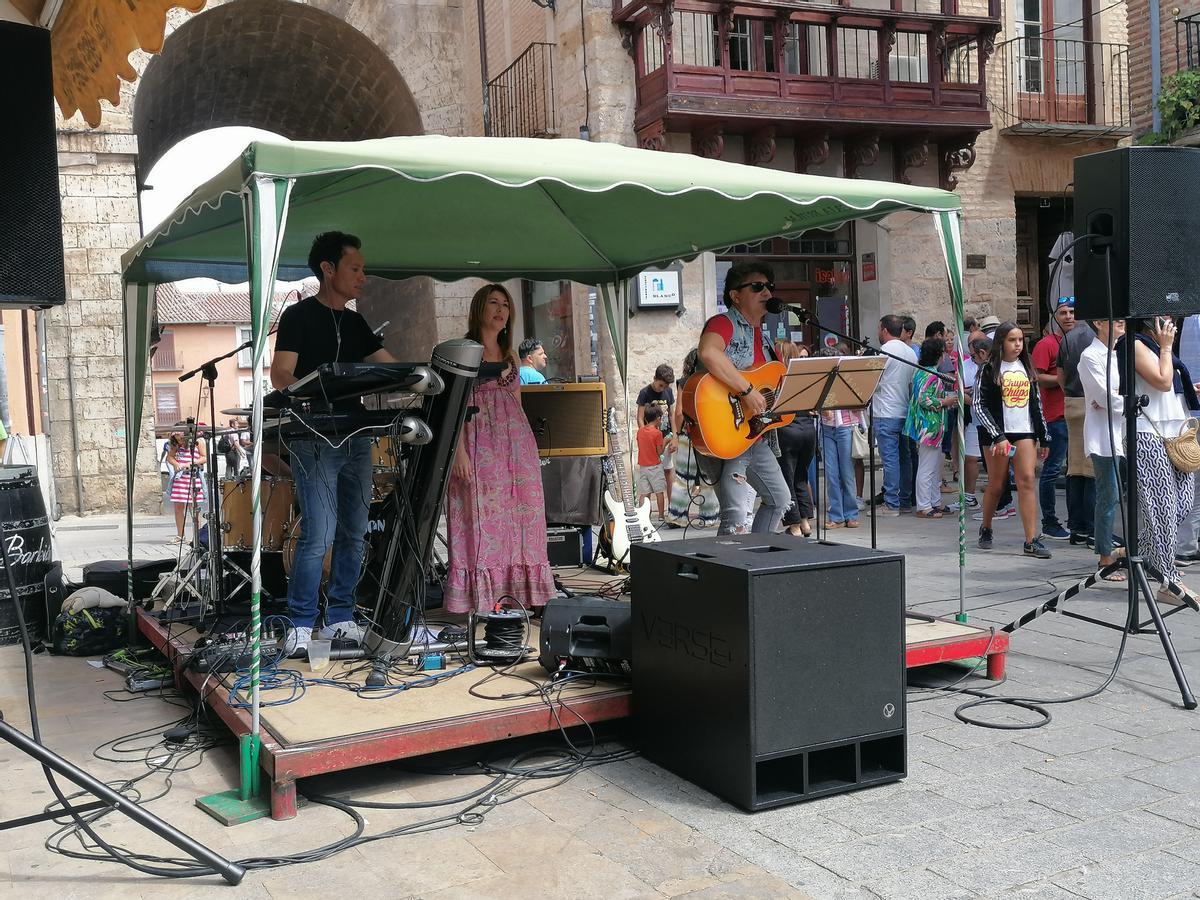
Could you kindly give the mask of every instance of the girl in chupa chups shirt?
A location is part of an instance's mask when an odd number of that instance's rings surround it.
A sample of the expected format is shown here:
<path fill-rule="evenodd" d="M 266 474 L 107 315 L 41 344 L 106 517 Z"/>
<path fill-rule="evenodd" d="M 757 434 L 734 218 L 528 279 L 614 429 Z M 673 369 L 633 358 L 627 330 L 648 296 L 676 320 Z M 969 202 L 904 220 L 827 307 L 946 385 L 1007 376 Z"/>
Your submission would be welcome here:
<path fill-rule="evenodd" d="M 982 549 L 992 549 L 992 518 L 1007 478 L 1008 467 L 1011 460 L 1016 483 L 1025 541 L 1024 554 L 1042 559 L 1051 558 L 1037 532 L 1038 510 L 1034 472 L 1037 459 L 1045 459 L 1048 453 L 1048 435 L 1035 374 L 1022 328 L 1008 321 L 999 326 L 994 335 L 989 359 L 979 371 L 971 410 L 979 426 L 980 446 L 988 468 L 988 486 L 984 497 L 978 545 Z"/>

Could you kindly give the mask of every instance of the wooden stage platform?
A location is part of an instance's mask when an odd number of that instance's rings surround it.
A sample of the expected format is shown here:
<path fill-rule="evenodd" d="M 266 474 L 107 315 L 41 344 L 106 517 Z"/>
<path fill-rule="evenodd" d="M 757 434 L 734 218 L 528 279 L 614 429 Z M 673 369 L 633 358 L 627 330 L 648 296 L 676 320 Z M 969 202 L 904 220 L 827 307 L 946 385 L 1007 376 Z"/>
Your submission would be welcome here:
<path fill-rule="evenodd" d="M 311 684 L 294 703 L 262 708 L 262 765 L 270 783 L 272 818 L 287 819 L 296 816 L 296 781 L 300 778 L 533 734 L 555 732 L 563 721 L 566 725 L 621 719 L 630 715 L 632 692 L 628 687 L 601 683 L 570 688 L 552 705 L 539 697 L 492 701 L 472 696 L 469 690 L 491 674 L 491 669 L 473 669 L 427 687 L 411 689 L 389 699 L 370 699 L 330 686 Z M 1009 635 L 961 623 L 910 613 L 906 618 L 907 668 L 956 660 L 986 657 L 988 678 L 1003 678 Z M 230 704 L 231 675 L 210 675 L 182 668 L 197 634 L 176 624 L 169 630 L 154 616 L 139 608 L 136 613 L 139 631 L 172 662 L 178 684 L 190 683 L 237 737 L 250 731 L 250 710 Z M 524 692 L 531 685 L 503 678 L 493 680 L 479 691 L 492 696 Z M 519 666 L 513 671 L 543 685 L 549 678 L 535 660 Z M 360 659 L 346 664 L 334 662 L 320 677 L 334 676 L 346 665 L 363 665 Z M 287 688 L 263 693 L 263 702 L 290 695 Z M 283 666 L 309 675 L 307 662 L 289 661 Z"/>

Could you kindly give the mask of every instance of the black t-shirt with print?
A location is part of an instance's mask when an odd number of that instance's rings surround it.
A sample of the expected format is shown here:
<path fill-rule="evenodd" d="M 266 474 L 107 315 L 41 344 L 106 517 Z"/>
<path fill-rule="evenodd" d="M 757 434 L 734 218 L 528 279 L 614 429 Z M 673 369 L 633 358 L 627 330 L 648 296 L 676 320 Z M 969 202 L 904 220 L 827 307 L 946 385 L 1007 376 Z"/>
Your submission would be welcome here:
<path fill-rule="evenodd" d="M 661 431 L 666 432 L 671 432 L 670 409 L 676 400 L 672 388 L 668 386 L 661 392 L 655 390 L 650 384 L 640 391 L 636 402 L 638 407 L 642 407 L 648 404 L 656 406 L 660 410 L 661 414 L 658 424 Z"/>

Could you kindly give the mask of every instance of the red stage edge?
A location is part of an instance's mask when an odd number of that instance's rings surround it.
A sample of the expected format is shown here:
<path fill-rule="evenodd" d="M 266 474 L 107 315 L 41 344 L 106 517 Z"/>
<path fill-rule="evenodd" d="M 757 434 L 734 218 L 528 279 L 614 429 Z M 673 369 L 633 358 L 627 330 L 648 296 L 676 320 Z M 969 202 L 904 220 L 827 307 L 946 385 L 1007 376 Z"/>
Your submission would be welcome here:
<path fill-rule="evenodd" d="M 986 677 L 991 680 L 1002 680 L 1005 673 L 1007 653 L 1009 649 L 1009 637 L 1007 633 L 956 622 L 949 618 L 939 618 L 920 613 L 909 611 L 905 613 L 907 619 L 919 619 L 926 622 L 942 622 L 972 629 L 974 633 L 918 642 L 909 642 L 906 647 L 906 668 L 910 669 L 930 665 L 967 659 L 986 657 Z"/>
<path fill-rule="evenodd" d="M 479 714 L 315 742 L 287 746 L 262 724 L 260 762 L 270 784 L 272 819 L 289 820 L 297 815 L 296 779 L 533 734 L 555 732 L 559 727 L 548 707 L 539 705 Z M 906 668 L 986 656 L 986 677 L 999 681 L 1004 675 L 1009 635 L 967 625 L 974 633 L 906 645 Z M 191 646 L 178 638 L 172 638 L 158 620 L 140 608 L 136 610 L 137 628 L 172 664 L 178 686 L 186 682 L 199 691 L 207 675 L 181 669 Z M 570 710 L 591 724 L 630 716 L 632 691 L 625 689 L 572 698 Z M 250 732 L 250 711 L 229 706 L 227 691 L 208 691 L 207 702 L 236 737 Z M 959 624 L 910 611 L 908 617 Z"/>
<path fill-rule="evenodd" d="M 536 705 L 424 723 L 317 742 L 287 745 L 262 724 L 260 762 L 269 780 L 272 819 L 283 820 L 297 816 L 296 781 L 301 778 L 533 734 L 555 732 L 560 728 L 550 708 L 539 701 Z M 206 675 L 181 669 L 191 645 L 177 638 L 171 638 L 158 620 L 141 609 L 136 610 L 138 629 L 171 663 L 179 686 L 186 682 L 198 691 Z M 590 723 L 625 718 L 630 714 L 630 690 L 622 689 L 570 698 L 571 719 L 580 717 Z M 211 679 L 206 701 L 236 737 L 250 732 L 250 710 L 230 707 L 226 690 L 211 691 Z"/>

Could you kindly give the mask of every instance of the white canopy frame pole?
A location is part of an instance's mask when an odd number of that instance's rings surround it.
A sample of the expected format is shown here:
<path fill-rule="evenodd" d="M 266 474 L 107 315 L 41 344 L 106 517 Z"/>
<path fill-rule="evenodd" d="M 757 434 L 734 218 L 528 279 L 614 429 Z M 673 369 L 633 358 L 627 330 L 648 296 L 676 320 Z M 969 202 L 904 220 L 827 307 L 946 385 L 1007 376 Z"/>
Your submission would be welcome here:
<path fill-rule="evenodd" d="M 154 320 L 155 285 L 151 283 L 129 283 L 124 283 L 123 331 L 124 345 L 124 401 L 125 423 L 127 511 L 127 595 L 130 614 L 129 635 L 132 643 L 136 630 L 136 618 L 133 614 L 135 599 L 133 588 L 134 529 L 134 492 L 137 456 L 141 430 L 147 374 L 151 344 L 151 324 Z"/>
<path fill-rule="evenodd" d="M 241 800 L 246 801 L 258 796 L 260 780 L 259 753 L 260 748 L 261 594 L 262 513 L 261 504 L 263 437 L 263 386 L 264 364 L 275 284 L 291 192 L 295 180 L 255 174 L 248 181 L 243 192 L 247 241 L 253 350 L 253 397 L 251 430 L 253 443 L 251 465 L 252 504 L 251 615 L 251 731 L 241 740 Z"/>
<path fill-rule="evenodd" d="M 946 264 L 954 316 L 956 344 L 960 343 L 963 329 L 964 307 L 964 293 L 962 259 L 961 211 L 942 211 L 934 213 L 934 220 Z M 965 455 L 959 475 L 959 508 L 958 512 L 959 538 L 958 554 L 959 558 L 959 608 L 956 619 L 964 623 L 967 619 L 965 608 L 966 520 L 964 479 L 965 473 Z M 956 434 L 960 456 L 965 448 L 965 386 L 961 377 L 962 365 L 961 359 L 957 370 L 958 416 Z M 969 348 L 960 348 L 960 355 L 967 353 Z"/>

